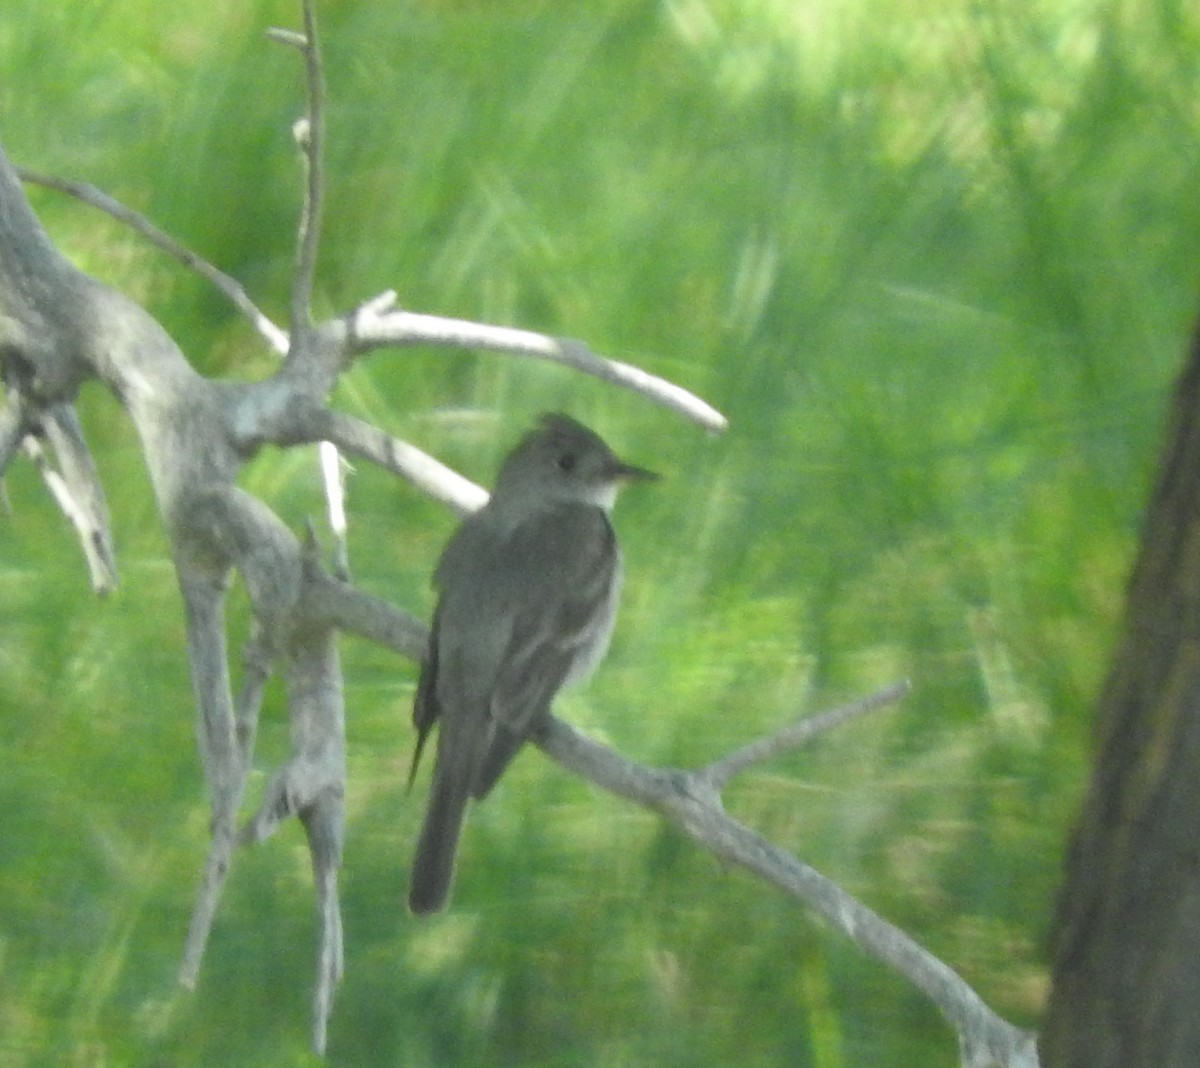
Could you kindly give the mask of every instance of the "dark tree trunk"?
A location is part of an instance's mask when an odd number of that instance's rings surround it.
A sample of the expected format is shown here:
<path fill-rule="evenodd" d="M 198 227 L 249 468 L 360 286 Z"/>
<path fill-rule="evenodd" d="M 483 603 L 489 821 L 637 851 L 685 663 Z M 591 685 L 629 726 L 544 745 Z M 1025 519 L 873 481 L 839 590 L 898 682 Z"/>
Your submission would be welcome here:
<path fill-rule="evenodd" d="M 1175 393 L 1173 415 L 1158 482 L 1146 517 L 1141 548 L 1130 585 L 1124 634 L 1099 707 L 1099 749 L 1093 780 L 1068 859 L 1055 933 L 1053 987 L 1041 1046 L 1046 1068 L 1195 1068 L 1200 1064 L 1200 330 Z"/>

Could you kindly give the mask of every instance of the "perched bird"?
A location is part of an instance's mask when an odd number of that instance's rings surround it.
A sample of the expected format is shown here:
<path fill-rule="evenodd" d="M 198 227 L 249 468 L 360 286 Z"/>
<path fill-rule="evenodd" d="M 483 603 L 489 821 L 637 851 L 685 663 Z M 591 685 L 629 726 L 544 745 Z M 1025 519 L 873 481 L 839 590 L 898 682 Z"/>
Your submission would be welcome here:
<path fill-rule="evenodd" d="M 598 435 L 565 415 L 550 414 L 524 438 L 502 464 L 490 501 L 463 522 L 444 550 L 433 579 L 439 592 L 428 652 L 419 677 L 413 715 L 418 734 L 410 785 L 430 730 L 438 723 L 437 748 L 430 797 L 414 860 L 408 903 L 414 914 L 435 913 L 447 904 L 453 877 L 456 851 L 468 799 L 483 799 L 526 740 L 544 719 L 559 688 L 585 679 L 605 655 L 614 623 L 622 574 L 621 554 L 609 517 L 619 486 L 625 481 L 656 479 L 656 474 L 620 461 Z"/>

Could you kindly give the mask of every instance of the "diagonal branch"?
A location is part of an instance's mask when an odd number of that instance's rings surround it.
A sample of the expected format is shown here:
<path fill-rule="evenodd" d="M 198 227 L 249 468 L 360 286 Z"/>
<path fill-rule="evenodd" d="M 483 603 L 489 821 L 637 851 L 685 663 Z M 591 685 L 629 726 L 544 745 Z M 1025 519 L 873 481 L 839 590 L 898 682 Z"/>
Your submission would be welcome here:
<path fill-rule="evenodd" d="M 298 414 L 298 419 L 308 425 L 296 427 L 301 431 L 299 440 L 330 441 L 348 455 L 367 460 L 398 475 L 429 496 L 446 504 L 461 516 L 481 508 L 488 498 L 487 491 L 416 447 L 392 436 L 369 423 L 352 416 L 325 409 Z"/>
<path fill-rule="evenodd" d="M 725 763 L 720 760 L 697 772 L 649 767 L 633 762 L 551 715 L 535 740 L 545 753 L 564 767 L 616 795 L 656 811 L 700 845 L 726 861 L 743 867 L 801 901 L 871 956 L 896 971 L 925 993 L 959 1034 L 964 1067 L 997 1065 L 1001 1068 L 1038 1068 L 1035 1036 L 1008 1023 L 993 1012 L 959 974 L 825 876 L 726 814 L 711 771 Z M 826 715 L 847 719 L 849 710 L 896 692 L 896 687 Z M 738 754 L 751 750 L 749 746 L 726 758 L 730 766 L 746 763 Z"/>
<path fill-rule="evenodd" d="M 905 680 L 816 716 L 807 716 L 763 738 L 755 740 L 701 769 L 697 774 L 718 792 L 735 776 L 756 764 L 767 761 L 806 744 L 816 737 L 855 719 L 901 700 L 911 689 L 910 683 Z"/>
<path fill-rule="evenodd" d="M 153 245 L 207 280 L 224 295 L 278 354 L 285 355 L 289 346 L 287 335 L 251 300 L 240 282 L 223 272 L 161 229 L 140 213 L 128 207 L 89 183 L 74 181 L 43 174 L 24 168 L 15 168 L 23 181 L 66 194 L 103 212 L 134 229 Z"/>

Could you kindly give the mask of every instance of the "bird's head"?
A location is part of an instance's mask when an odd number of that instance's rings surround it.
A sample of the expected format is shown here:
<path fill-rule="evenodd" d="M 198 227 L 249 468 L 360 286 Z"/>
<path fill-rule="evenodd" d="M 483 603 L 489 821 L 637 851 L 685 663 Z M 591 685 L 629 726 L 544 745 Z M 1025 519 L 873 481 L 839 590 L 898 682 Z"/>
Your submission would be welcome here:
<path fill-rule="evenodd" d="M 621 461 L 600 437 L 588 428 L 563 414 L 553 413 L 542 416 L 538 427 L 527 435 L 505 461 L 496 480 L 495 496 L 502 499 L 530 499 L 548 502 L 573 501 L 610 509 L 621 485 L 630 481 L 658 480 L 658 474 Z"/>

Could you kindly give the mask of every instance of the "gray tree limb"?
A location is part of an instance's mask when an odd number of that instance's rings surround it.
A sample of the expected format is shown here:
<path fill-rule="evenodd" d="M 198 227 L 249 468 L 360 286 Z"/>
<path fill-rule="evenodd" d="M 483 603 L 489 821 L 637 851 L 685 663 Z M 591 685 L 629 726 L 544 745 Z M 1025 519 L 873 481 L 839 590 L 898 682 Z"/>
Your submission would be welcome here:
<path fill-rule="evenodd" d="M 0 366 L 10 390 L 0 429 L 7 460 L 32 428 L 53 420 L 56 454 L 68 454 L 75 473 L 95 471 L 69 407 L 82 384 L 98 380 L 114 393 L 137 431 L 168 540 L 183 603 L 200 754 L 212 812 L 212 842 L 203 870 L 180 970 L 180 983 L 194 986 L 237 846 L 269 835 L 282 819 L 296 814 L 307 831 L 321 919 L 312 1043 L 322 1050 L 342 958 L 336 875 L 342 852 L 342 798 L 345 786 L 343 689 L 334 636 L 339 629 L 357 633 L 418 658 L 424 653 L 425 627 L 393 607 L 320 570 L 270 507 L 235 485 L 240 468 L 263 445 L 334 439 L 351 453 L 397 471 L 463 513 L 485 501 L 485 492 L 406 443 L 327 407 L 340 372 L 375 345 L 405 343 L 425 333 L 445 343 L 470 340 L 466 326 L 451 333 L 395 317 L 376 300 L 344 317 L 294 329 L 282 367 L 265 380 L 241 384 L 211 381 L 196 373 L 172 339 L 144 309 L 66 262 L 30 211 L 8 158 L 0 150 Z M 287 763 L 273 775 L 258 813 L 242 832 L 236 827 L 251 763 L 263 683 L 280 664 L 284 673 L 294 749 Z M 233 697 L 224 608 L 226 593 L 235 574 L 243 581 L 254 613 L 254 635 L 245 652 L 241 690 Z M 109 546 L 107 511 L 95 495 L 89 545 Z M 501 328 L 478 327 L 477 336 L 503 346 L 514 339 Z M 535 335 L 514 331 L 519 352 Z M 370 343 L 350 325 L 365 324 Z M 628 372 L 621 372 L 630 388 L 641 388 Z M 387 330 L 405 322 L 404 338 Z"/>
<path fill-rule="evenodd" d="M 825 876 L 725 813 L 719 791 L 735 771 L 743 770 L 759 759 L 797 747 L 861 714 L 880 708 L 907 692 L 907 684 L 898 684 L 819 716 L 806 718 L 698 770 L 652 768 L 633 762 L 558 719 L 550 717 L 536 742 L 557 763 L 612 793 L 657 812 L 698 844 L 723 860 L 746 869 L 803 903 L 868 954 L 909 980 L 931 1000 L 958 1034 L 963 1068 L 1038 1068 L 1036 1037 L 1004 1021 L 990 1009 L 959 974 Z"/>
<path fill-rule="evenodd" d="M 182 984 L 194 985 L 236 848 L 269 836 L 283 820 L 295 815 L 306 829 L 320 920 L 312 1043 L 321 1052 L 344 959 L 337 883 L 344 839 L 345 707 L 337 635 L 348 631 L 417 660 L 424 655 L 428 629 L 412 616 L 319 567 L 312 538 L 302 544 L 267 504 L 236 486 L 241 467 L 261 447 L 323 440 L 396 473 L 463 513 L 485 501 L 486 492 L 383 430 L 330 410 L 328 400 L 339 376 L 352 362 L 378 349 L 423 344 L 476 348 L 554 362 L 633 391 L 715 432 L 726 426 L 722 415 L 687 390 L 627 364 L 603 359 L 578 341 L 399 310 L 390 292 L 326 322 L 311 322 L 310 298 L 320 233 L 323 81 L 311 0 L 304 0 L 305 32 L 272 34 L 305 55 L 309 110 L 298 139 L 306 171 L 289 334 L 271 325 L 235 283 L 224 288 L 285 360 L 276 373 L 256 383 L 213 382 L 198 374 L 163 328 L 141 307 L 72 266 L 54 246 L 29 207 L 12 166 L 0 148 L 0 365 L 9 401 L 0 412 L 0 472 L 39 431 L 51 444 L 69 502 L 59 501 L 80 532 L 96 580 L 115 581 L 109 519 L 97 475 L 71 406 L 83 383 L 100 382 L 115 395 L 137 431 L 169 544 L 185 615 L 197 738 L 212 815 L 212 843 L 204 866 L 180 971 Z M 1027 1068 L 1037 1063 L 1031 1037 L 996 1018 L 957 974 L 817 872 L 724 814 L 719 791 L 733 775 L 814 735 L 811 725 L 787 728 L 694 772 L 639 766 L 552 718 L 537 743 L 564 767 L 627 799 L 651 807 L 706 849 L 757 874 L 812 908 L 869 953 L 908 977 L 933 1000 L 960 1035 L 964 1065 Z M 258 810 L 241 829 L 237 828 L 253 753 L 264 683 L 275 669 L 283 673 L 291 734 L 291 756 L 271 777 Z M 243 653 L 241 688 L 234 697 L 224 609 L 227 590 L 236 575 L 245 585 L 253 612 L 253 633 Z M 900 696 L 896 689 L 826 715 L 827 727 Z"/>

